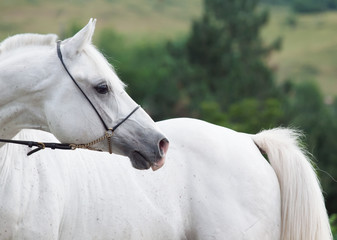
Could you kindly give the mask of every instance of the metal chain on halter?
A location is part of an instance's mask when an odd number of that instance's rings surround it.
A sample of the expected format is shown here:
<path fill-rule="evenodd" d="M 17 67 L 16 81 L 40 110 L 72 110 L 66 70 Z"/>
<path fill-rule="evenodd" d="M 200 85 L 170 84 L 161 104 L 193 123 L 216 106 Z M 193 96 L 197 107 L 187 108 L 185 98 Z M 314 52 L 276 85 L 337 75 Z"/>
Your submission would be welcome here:
<path fill-rule="evenodd" d="M 70 147 L 74 150 L 78 148 L 91 150 L 102 151 L 104 150 L 102 150 L 97 148 L 91 147 L 94 145 L 107 139 L 109 148 L 109 152 L 110 154 L 112 153 L 111 142 L 111 138 L 113 135 L 113 129 L 109 129 L 109 130 L 105 132 L 104 136 L 103 136 L 92 141 L 88 143 L 84 144 L 69 144 Z"/>

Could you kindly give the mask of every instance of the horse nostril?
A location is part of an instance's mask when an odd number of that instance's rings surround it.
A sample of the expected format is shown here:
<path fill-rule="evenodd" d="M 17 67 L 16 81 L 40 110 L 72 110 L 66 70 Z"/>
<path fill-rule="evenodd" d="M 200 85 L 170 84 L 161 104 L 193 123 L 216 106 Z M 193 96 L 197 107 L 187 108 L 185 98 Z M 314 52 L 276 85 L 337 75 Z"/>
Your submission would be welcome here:
<path fill-rule="evenodd" d="M 164 157 L 166 155 L 169 145 L 169 141 L 165 138 L 159 141 L 159 152 L 161 157 Z"/>

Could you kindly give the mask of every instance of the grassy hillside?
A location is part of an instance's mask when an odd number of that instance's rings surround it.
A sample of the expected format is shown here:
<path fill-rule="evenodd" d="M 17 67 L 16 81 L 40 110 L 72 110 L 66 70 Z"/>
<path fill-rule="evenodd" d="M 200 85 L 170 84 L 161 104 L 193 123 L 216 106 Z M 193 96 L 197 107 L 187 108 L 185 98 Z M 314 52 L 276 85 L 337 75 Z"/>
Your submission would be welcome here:
<path fill-rule="evenodd" d="M 84 25 L 90 17 L 95 17 L 99 20 L 97 26 L 98 30 L 105 28 L 113 29 L 124 35 L 129 43 L 135 43 L 141 41 L 156 41 L 173 38 L 187 33 L 190 26 L 190 21 L 200 15 L 202 8 L 202 0 L 87 0 L 0 0 L 0 39 L 17 33 L 28 32 L 48 33 L 53 32 L 62 36 L 64 32 L 70 25 L 75 23 L 80 26 Z M 272 55 L 268 62 L 276 71 L 278 82 L 290 78 L 295 81 L 318 81 L 322 89 L 327 96 L 337 96 L 337 12 L 330 12 L 306 15 L 295 15 L 288 7 L 270 7 L 270 22 L 262 31 L 263 38 L 267 43 L 280 36 L 283 40 L 283 46 L 281 51 Z"/>
<path fill-rule="evenodd" d="M 337 96 L 337 33 L 336 29 L 337 23 L 337 12 L 329 12 L 317 14 L 303 15 L 295 15 L 287 8 L 276 7 L 278 8 L 271 8 L 271 16 L 269 24 L 262 32 L 263 40 L 270 41 L 276 37 L 281 36 L 283 40 L 283 46 L 281 51 L 273 54 L 270 59 L 270 63 L 277 71 L 277 77 L 279 81 L 289 78 L 295 81 L 317 81 L 324 93 L 328 96 Z"/>
<path fill-rule="evenodd" d="M 202 0 L 136 0 L 49 0 L 0 0 L 0 40 L 15 33 L 28 32 L 34 32 L 45 33 L 52 32 L 62 35 L 64 28 L 70 24 L 77 23 L 79 26 L 85 24 L 92 17 L 98 18 L 98 22 L 97 26 L 98 30 L 104 28 L 110 28 L 114 29 L 120 33 L 128 36 L 131 41 L 162 39 L 172 38 L 182 33 L 185 33 L 189 28 L 191 19 L 195 18 L 200 15 Z"/>

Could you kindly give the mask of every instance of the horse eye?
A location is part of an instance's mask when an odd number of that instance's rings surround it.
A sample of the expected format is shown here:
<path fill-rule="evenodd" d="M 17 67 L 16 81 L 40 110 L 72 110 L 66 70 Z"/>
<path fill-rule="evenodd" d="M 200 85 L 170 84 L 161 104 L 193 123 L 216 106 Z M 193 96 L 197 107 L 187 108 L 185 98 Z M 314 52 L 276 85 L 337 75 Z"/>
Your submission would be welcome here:
<path fill-rule="evenodd" d="M 105 94 L 109 92 L 109 88 L 107 84 L 105 83 L 102 83 L 98 84 L 96 87 L 95 85 L 95 90 L 100 94 Z"/>

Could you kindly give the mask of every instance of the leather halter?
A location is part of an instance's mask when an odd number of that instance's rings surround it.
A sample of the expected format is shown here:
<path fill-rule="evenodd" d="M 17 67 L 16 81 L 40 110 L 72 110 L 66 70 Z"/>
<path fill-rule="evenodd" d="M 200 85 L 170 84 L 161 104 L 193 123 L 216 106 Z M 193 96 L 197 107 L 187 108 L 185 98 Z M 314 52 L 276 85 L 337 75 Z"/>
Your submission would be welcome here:
<path fill-rule="evenodd" d="M 112 154 L 111 138 L 115 130 L 129 118 L 133 114 L 141 107 L 139 105 L 134 108 L 127 116 L 114 126 L 111 128 L 107 125 L 90 99 L 81 88 L 77 82 L 71 74 L 65 64 L 63 60 L 62 53 L 60 47 L 61 41 L 57 41 L 57 54 L 65 70 L 74 83 L 90 104 L 98 116 L 106 130 L 105 134 L 101 137 L 94 140 L 88 143 L 83 144 L 65 143 L 52 143 L 42 142 L 26 141 L 18 140 L 0 139 L 0 142 L 10 143 L 24 145 L 29 146 L 31 149 L 34 145 L 36 148 L 31 151 L 27 153 L 28 156 L 38 151 L 46 148 L 66 150 L 74 150 L 77 148 L 83 148 L 91 150 L 103 151 L 100 149 L 95 148 L 92 146 L 107 139 L 109 148 L 109 153 Z"/>

